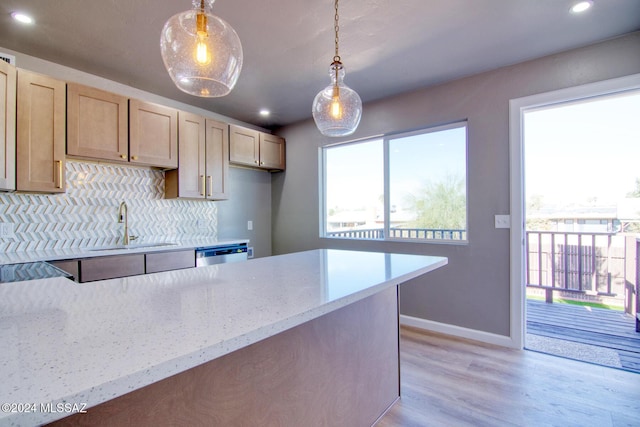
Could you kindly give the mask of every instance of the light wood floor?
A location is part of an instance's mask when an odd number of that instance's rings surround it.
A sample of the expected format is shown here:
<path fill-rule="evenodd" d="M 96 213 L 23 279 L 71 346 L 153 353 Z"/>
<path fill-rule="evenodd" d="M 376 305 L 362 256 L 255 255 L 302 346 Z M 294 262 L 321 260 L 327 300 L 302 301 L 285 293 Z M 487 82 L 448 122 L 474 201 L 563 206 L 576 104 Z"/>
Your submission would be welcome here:
<path fill-rule="evenodd" d="M 640 374 L 575 361 L 529 351 L 510 349 L 423 331 L 407 327 L 401 327 L 401 398 L 379 422 L 376 427 L 417 426 L 423 427 L 438 426 L 536 426 L 581 426 L 640 426 Z"/>

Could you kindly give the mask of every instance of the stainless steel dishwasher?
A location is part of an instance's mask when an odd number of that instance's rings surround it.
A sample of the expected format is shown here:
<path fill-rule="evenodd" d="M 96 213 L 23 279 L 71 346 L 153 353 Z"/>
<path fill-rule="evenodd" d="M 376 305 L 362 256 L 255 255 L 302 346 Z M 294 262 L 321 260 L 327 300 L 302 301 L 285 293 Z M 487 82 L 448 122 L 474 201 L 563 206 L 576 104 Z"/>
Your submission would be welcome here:
<path fill-rule="evenodd" d="M 246 243 L 224 245 L 205 247 L 199 247 L 195 249 L 196 263 L 196 267 L 200 267 L 210 265 L 233 262 L 245 261 L 248 259 Z"/>

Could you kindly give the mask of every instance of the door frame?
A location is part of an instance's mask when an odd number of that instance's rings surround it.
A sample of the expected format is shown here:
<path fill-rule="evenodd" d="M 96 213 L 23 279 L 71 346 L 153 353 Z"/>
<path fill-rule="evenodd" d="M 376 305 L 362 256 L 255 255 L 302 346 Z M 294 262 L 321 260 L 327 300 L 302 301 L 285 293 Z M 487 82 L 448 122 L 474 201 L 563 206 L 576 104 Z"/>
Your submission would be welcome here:
<path fill-rule="evenodd" d="M 509 138 L 510 160 L 510 213 L 511 217 L 510 240 L 510 337 L 511 347 L 522 349 L 524 345 L 525 333 L 525 317 L 526 311 L 524 278 L 525 270 L 525 235 L 524 150 L 523 121 L 525 112 L 531 109 L 600 96 L 640 89 L 640 73 L 627 76 L 591 83 L 510 100 L 509 105 Z"/>

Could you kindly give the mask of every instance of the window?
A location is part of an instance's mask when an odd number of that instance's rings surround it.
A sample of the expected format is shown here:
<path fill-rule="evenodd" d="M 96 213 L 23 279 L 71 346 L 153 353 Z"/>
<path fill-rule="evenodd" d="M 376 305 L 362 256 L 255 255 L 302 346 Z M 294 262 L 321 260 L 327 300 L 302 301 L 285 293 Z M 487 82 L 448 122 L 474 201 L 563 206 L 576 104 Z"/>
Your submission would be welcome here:
<path fill-rule="evenodd" d="M 366 140 L 323 147 L 321 151 L 323 164 L 322 219 L 323 227 L 320 236 L 333 238 L 422 241 L 467 241 L 466 148 L 467 142 L 466 121 L 455 124 Z"/>

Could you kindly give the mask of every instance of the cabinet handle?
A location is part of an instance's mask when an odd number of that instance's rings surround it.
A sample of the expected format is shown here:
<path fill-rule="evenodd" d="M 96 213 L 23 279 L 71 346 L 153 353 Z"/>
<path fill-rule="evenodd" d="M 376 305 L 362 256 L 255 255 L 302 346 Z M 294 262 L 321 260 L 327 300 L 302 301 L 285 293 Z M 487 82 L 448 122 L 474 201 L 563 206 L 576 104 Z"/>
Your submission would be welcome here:
<path fill-rule="evenodd" d="M 207 178 L 209 182 L 209 186 L 207 194 L 208 197 L 212 196 L 212 189 L 213 183 L 212 176 L 207 176 Z"/>
<path fill-rule="evenodd" d="M 262 161 L 259 163 L 262 165 L 264 165 L 264 162 Z"/>
<path fill-rule="evenodd" d="M 62 161 L 58 160 L 55 160 L 56 166 L 58 170 L 58 181 L 56 185 L 54 186 L 57 188 L 62 188 L 63 177 L 62 168 Z"/>
<path fill-rule="evenodd" d="M 206 186 L 205 175 L 200 175 L 201 182 L 200 195 L 204 197 L 205 195 L 206 190 L 205 188 Z"/>
<path fill-rule="evenodd" d="M 135 161 L 136 160 L 138 160 L 138 156 L 134 155 L 130 158 Z"/>
<path fill-rule="evenodd" d="M 125 159 L 127 158 L 127 155 L 125 154 L 120 154 L 120 158 Z"/>
<path fill-rule="evenodd" d="M 255 160 L 254 163 L 259 164 L 259 161 L 257 160 Z"/>

